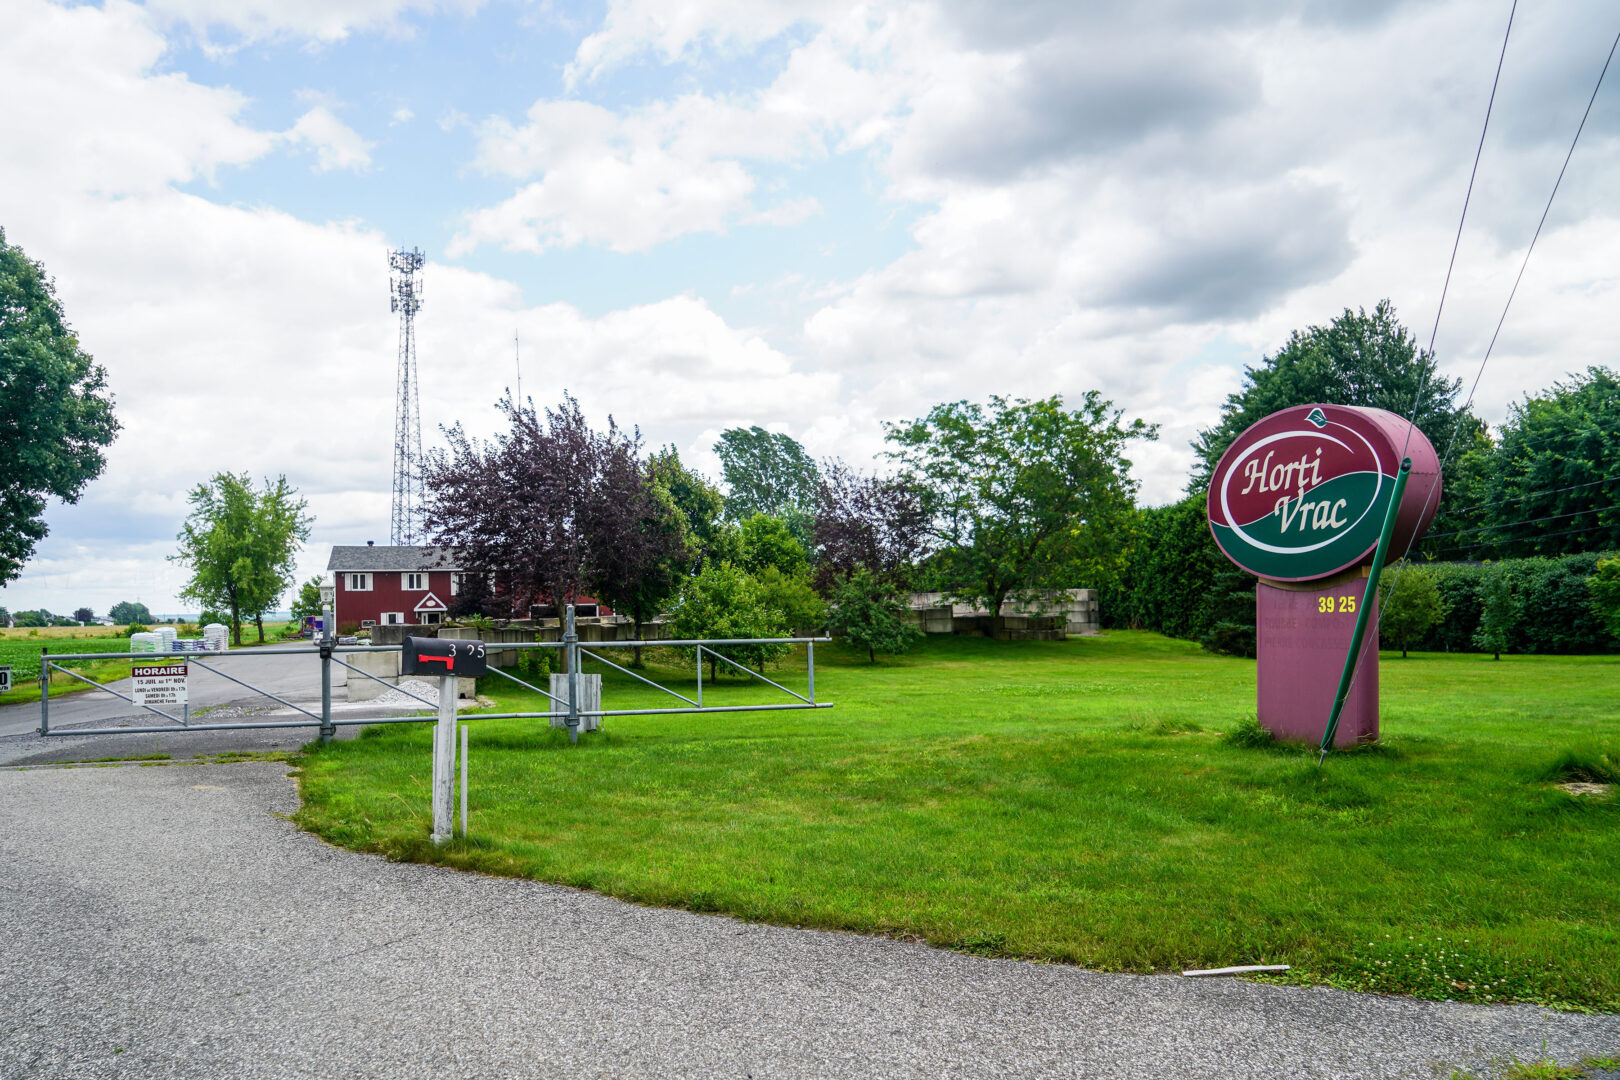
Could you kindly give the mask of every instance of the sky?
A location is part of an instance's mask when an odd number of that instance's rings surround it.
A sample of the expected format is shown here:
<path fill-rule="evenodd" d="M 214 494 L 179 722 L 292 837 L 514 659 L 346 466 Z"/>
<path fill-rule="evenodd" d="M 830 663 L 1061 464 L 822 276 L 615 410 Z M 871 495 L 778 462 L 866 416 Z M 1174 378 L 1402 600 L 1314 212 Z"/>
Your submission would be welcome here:
<path fill-rule="evenodd" d="M 1102 394 L 1162 432 L 1130 453 L 1143 504 L 1173 501 L 1185 486 L 1193 439 L 1252 365 L 1300 329 L 1388 297 L 1422 342 L 1429 338 L 1510 7 L 1510 0 L 1194 0 L 835 3 L 822 0 L 163 0 L 85 4 L 6 0 L 0 17 L 0 229 L 48 270 L 81 344 L 105 367 L 123 431 L 78 504 L 49 506 L 50 533 L 0 606 L 59 611 L 137 598 L 158 612 L 188 611 L 173 553 L 189 490 L 220 470 L 289 478 L 315 516 L 299 579 L 322 571 L 332 545 L 388 541 L 398 318 L 389 311 L 388 249 L 415 246 L 426 254 L 418 328 L 423 444 L 441 445 L 440 425 L 493 433 L 496 401 L 516 382 L 542 408 L 571 392 L 598 426 L 609 416 L 713 474 L 718 432 L 756 423 L 865 469 L 882 469 L 883 426 L 959 398 Z M 1436 348 L 1442 371 L 1471 381 L 1620 19 L 1607 0 L 1520 4 Z M 1614 364 L 1620 305 L 1620 87 L 1606 82 L 1475 399 L 1476 412 L 1497 424 L 1513 402 L 1591 364 Z"/>

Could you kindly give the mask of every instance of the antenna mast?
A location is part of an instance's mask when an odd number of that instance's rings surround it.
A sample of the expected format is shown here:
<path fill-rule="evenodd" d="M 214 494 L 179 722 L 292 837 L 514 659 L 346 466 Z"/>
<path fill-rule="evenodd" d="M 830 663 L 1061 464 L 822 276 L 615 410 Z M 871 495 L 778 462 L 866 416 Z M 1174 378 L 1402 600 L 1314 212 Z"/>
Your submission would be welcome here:
<path fill-rule="evenodd" d="M 522 405 L 521 378 L 521 363 L 518 338 L 518 333 L 515 329 L 514 334 L 514 354 L 516 369 L 516 393 L 517 399 L 516 403 L 520 409 Z"/>
<path fill-rule="evenodd" d="M 399 327 L 391 527 L 391 545 L 412 546 L 419 542 L 419 522 L 423 501 L 421 470 L 422 457 L 414 317 L 422 304 L 421 285 L 416 276 L 424 265 L 424 257 L 419 249 L 389 251 L 391 310 L 400 314 Z"/>

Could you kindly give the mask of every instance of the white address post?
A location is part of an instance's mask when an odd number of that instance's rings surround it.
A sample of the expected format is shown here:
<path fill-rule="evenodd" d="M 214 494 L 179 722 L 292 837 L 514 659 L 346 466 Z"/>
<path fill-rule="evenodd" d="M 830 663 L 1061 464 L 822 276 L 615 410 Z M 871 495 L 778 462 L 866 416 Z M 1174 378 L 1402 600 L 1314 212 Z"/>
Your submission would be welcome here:
<path fill-rule="evenodd" d="M 455 675 L 447 674 L 439 678 L 438 720 L 434 730 L 432 787 L 433 826 L 431 838 L 435 844 L 444 844 L 453 838 L 453 795 L 457 732 L 457 703 L 458 681 Z"/>

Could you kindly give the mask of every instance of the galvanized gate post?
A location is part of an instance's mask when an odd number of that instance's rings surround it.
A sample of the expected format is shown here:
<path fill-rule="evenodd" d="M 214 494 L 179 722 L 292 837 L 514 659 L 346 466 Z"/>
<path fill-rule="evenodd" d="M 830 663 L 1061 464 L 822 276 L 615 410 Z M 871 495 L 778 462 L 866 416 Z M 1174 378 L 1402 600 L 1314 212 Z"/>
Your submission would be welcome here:
<path fill-rule="evenodd" d="M 565 645 L 565 660 L 568 671 L 568 711 L 565 721 L 571 744 L 577 744 L 580 724 L 579 707 L 579 654 L 574 605 L 568 604 L 565 613 L 565 631 L 563 638 Z"/>
<path fill-rule="evenodd" d="M 49 735 L 49 697 L 50 669 L 48 659 L 48 647 L 41 647 L 40 681 L 41 689 L 41 723 L 38 733 L 42 736 Z"/>
<path fill-rule="evenodd" d="M 332 722 L 331 663 L 334 643 L 333 610 L 330 606 L 323 609 L 323 626 L 319 649 L 321 661 L 321 725 L 319 729 L 320 743 L 329 743 L 335 735 L 335 727 Z"/>
<path fill-rule="evenodd" d="M 457 676 L 446 673 L 439 678 L 438 721 L 434 730 L 433 747 L 432 792 L 433 825 L 431 839 L 436 844 L 442 844 L 453 838 L 453 796 L 457 725 Z"/>

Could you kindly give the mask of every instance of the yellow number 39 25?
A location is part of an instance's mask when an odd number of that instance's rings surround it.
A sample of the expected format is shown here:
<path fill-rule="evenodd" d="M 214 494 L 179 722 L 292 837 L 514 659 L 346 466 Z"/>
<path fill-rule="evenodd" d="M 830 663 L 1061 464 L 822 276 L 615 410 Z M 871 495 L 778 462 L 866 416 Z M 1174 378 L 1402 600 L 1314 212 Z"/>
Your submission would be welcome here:
<path fill-rule="evenodd" d="M 1320 596 L 1318 600 L 1318 613 L 1354 613 L 1356 609 L 1356 600 L 1354 596 Z"/>

